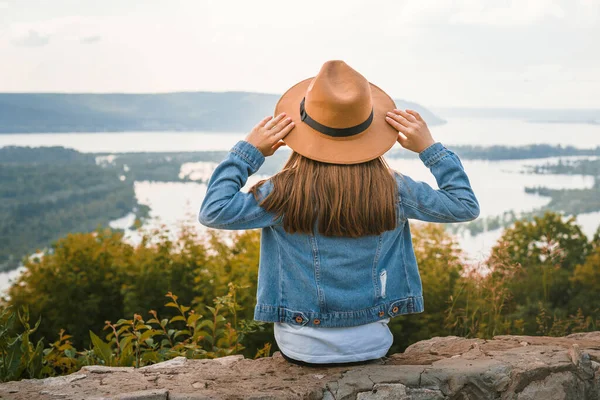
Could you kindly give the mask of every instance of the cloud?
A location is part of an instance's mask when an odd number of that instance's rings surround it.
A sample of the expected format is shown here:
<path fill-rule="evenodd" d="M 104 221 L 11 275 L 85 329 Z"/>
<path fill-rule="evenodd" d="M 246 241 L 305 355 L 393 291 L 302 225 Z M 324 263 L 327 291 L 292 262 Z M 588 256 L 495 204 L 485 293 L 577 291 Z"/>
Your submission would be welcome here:
<path fill-rule="evenodd" d="M 93 44 L 98 42 L 101 40 L 101 36 L 95 35 L 97 36 L 90 36 L 84 37 L 80 40 L 82 44 Z"/>
<path fill-rule="evenodd" d="M 50 35 L 45 35 L 38 32 L 34 30 L 30 30 L 24 35 L 16 38 L 12 40 L 12 43 L 17 46 L 28 47 L 41 47 L 45 46 L 49 43 L 50 39 Z"/>
<path fill-rule="evenodd" d="M 161 92 L 187 90 L 251 90 L 281 93 L 291 84 L 314 74 L 326 59 L 341 58 L 395 96 L 413 99 L 424 104 L 497 106 L 515 103 L 526 106 L 600 106 L 598 72 L 600 65 L 600 53 L 591 51 L 600 32 L 600 0 L 385 0 L 372 7 L 359 0 L 306 0 L 299 9 L 294 3 L 266 0 L 256 3 L 235 0 L 236 13 L 229 13 L 232 2 L 183 0 L 175 2 L 147 2 L 142 14 L 134 2 L 106 0 L 99 9 L 90 2 L 73 9 L 71 0 L 40 2 L 35 16 L 27 17 L 28 2 L 8 0 L 8 11 L 0 10 L 0 60 L 10 59 L 11 63 L 0 63 L 0 91 Z M 14 44 L 43 46 L 27 50 Z M 74 58 L 77 62 L 65 62 L 65 56 Z"/>
<path fill-rule="evenodd" d="M 33 22 L 17 22 L 8 25 L 8 36 L 10 41 L 15 45 L 25 47 L 41 47 L 47 45 L 51 39 L 53 45 L 70 43 L 75 44 L 94 44 L 102 40 L 106 34 L 102 29 L 107 29 L 102 23 L 101 19 L 94 17 L 68 16 Z"/>
<path fill-rule="evenodd" d="M 0 10 L 7 9 L 8 9 L 9 5 L 10 4 L 6 1 L 0 1 Z"/>

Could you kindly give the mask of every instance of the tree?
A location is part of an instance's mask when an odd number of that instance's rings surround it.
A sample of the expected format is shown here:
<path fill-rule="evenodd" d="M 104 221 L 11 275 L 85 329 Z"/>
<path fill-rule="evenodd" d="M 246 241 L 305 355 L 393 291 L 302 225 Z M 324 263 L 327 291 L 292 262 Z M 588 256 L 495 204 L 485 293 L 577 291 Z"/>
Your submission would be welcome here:
<path fill-rule="evenodd" d="M 462 255 L 454 238 L 447 233 L 442 225 L 428 224 L 420 224 L 411 226 L 413 245 L 418 263 L 423 289 L 425 312 L 417 314 L 396 317 L 391 320 L 389 326 L 395 338 L 394 343 L 388 354 L 404 350 L 409 345 L 419 340 L 428 339 L 432 337 L 445 335 L 447 331 L 444 326 L 444 313 L 452 300 L 452 296 L 460 280 L 461 272 L 463 268 L 461 260 Z"/>
<path fill-rule="evenodd" d="M 581 308 L 584 314 L 589 315 L 600 315 L 600 297 L 596 295 L 600 290 L 600 246 L 596 245 L 583 264 L 577 265 L 572 278 L 572 282 L 574 286 L 574 294 L 571 303 L 571 309 L 577 308 Z"/>
<path fill-rule="evenodd" d="M 574 216 L 566 219 L 558 213 L 547 212 L 541 217 L 535 217 L 530 221 L 522 220 L 516 222 L 512 228 L 507 229 L 497 244 L 492 250 L 492 257 L 502 257 L 505 261 L 505 265 L 509 270 L 516 266 L 521 266 L 520 271 L 506 284 L 514 299 L 507 310 L 512 320 L 526 320 L 525 329 L 526 334 L 535 334 L 538 328 L 534 318 L 540 311 L 540 306 L 560 318 L 565 318 L 570 314 L 574 314 L 578 311 L 569 307 L 570 300 L 573 294 L 573 289 L 570 278 L 578 264 L 584 263 L 591 247 L 580 227 L 576 225 Z M 498 268 L 495 273 L 502 274 L 502 269 Z"/>
<path fill-rule="evenodd" d="M 195 290 L 195 279 L 200 275 L 200 271 L 210 267 L 207 249 L 196 230 L 189 226 L 183 225 L 177 238 L 173 239 L 170 231 L 164 227 L 159 228 L 143 235 L 141 242 L 133 251 L 131 262 L 127 269 L 121 270 L 122 292 L 124 299 L 124 315 L 130 316 L 136 313 L 143 314 L 149 309 L 155 310 L 160 314 L 165 313 L 168 309 L 164 304 L 163 296 L 169 292 L 175 293 L 183 304 L 191 304 L 197 294 Z M 220 290 L 220 295 L 226 295 L 227 289 L 226 283 Z M 200 305 L 211 304 L 214 297 L 209 297 Z"/>
<path fill-rule="evenodd" d="M 44 337 L 49 340 L 58 336 L 61 328 L 73 335 L 73 342 L 79 345 L 89 345 L 89 327 L 98 328 L 107 320 L 116 320 L 122 317 L 124 300 L 121 290 L 121 271 L 130 267 L 133 253 L 133 247 L 122 240 L 122 233 L 109 230 L 99 229 L 91 233 L 78 233 L 70 234 L 54 243 L 51 252 L 41 258 L 31 259 L 24 264 L 27 269 L 9 290 L 9 304 L 18 310 L 22 306 L 29 306 L 32 321 L 42 317 L 42 321 L 36 334 L 37 338 Z"/>

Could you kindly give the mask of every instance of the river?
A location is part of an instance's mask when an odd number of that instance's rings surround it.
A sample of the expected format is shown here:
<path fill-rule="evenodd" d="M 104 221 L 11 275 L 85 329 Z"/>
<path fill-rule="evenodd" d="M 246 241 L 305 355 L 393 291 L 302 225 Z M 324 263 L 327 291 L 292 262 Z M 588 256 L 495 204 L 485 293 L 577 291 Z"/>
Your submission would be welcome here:
<path fill-rule="evenodd" d="M 548 204 L 549 198 L 524 192 L 526 186 L 547 186 L 553 188 L 587 188 L 593 186 L 593 177 L 576 175 L 537 175 L 523 172 L 526 166 L 556 162 L 575 157 L 554 157 L 542 159 L 499 161 L 463 160 L 464 166 L 481 206 L 481 216 L 493 216 L 509 210 L 528 211 Z M 146 152 L 227 150 L 239 140 L 245 138 L 245 133 L 165 132 L 133 132 L 129 133 L 13 134 L 0 135 L 0 147 L 9 145 L 28 146 L 65 146 L 84 152 L 105 152 L 117 154 L 121 152 Z M 600 126 L 581 124 L 532 123 L 516 120 L 502 120 L 457 118 L 449 120 L 446 125 L 430 127 L 434 137 L 451 148 L 452 144 L 489 145 L 506 145 L 515 146 L 540 143 L 568 145 L 583 148 L 600 147 Z M 177 234 L 177 225 L 183 222 L 203 229 L 195 220 L 196 213 L 206 190 L 206 184 L 173 182 L 167 183 L 142 181 L 135 183 L 135 190 L 138 201 L 151 207 L 151 219 L 146 226 L 148 230 L 163 224 L 172 228 L 172 234 Z M 503 231 L 497 230 L 473 236 L 466 234 L 456 237 L 470 259 L 477 262 L 484 259 Z M 435 179 L 418 159 L 397 159 L 385 158 L 392 168 L 415 179 L 424 181 L 436 187 Z M 209 177 L 216 163 L 190 163 L 182 165 L 182 173 L 205 179 Z M 600 223 L 600 212 L 578 215 L 578 220 L 586 235 L 591 237 Z M 4 290 L 17 273 L 13 272 L 0 274 L 0 290 Z M 125 228 L 131 225 L 133 216 L 129 215 L 112 222 L 112 226 Z M 268 175 L 261 175 L 259 170 L 255 175 L 251 176 L 243 190 Z M 134 232 L 128 232 L 127 237 L 134 243 L 138 237 Z M 278 151 L 290 151 L 284 147 Z"/>

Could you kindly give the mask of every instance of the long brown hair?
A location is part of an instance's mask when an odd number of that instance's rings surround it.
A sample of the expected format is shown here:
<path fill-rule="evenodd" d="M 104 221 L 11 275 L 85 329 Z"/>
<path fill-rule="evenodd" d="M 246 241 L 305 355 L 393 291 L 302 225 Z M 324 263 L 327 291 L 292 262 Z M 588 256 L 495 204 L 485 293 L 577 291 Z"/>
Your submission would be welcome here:
<path fill-rule="evenodd" d="M 291 155 L 281 171 L 270 178 L 273 184 L 273 190 L 259 204 L 268 211 L 272 211 L 279 217 L 283 214 L 283 227 L 287 233 L 312 233 L 315 220 L 318 220 L 318 232 L 325 236 L 335 236 L 358 237 L 366 235 L 377 235 L 385 231 L 395 229 L 397 225 L 396 214 L 396 206 L 398 199 L 398 192 L 393 172 L 382 156 L 366 162 L 355 164 L 334 164 L 321 162 L 307 158 L 292 150 Z M 259 201 L 258 189 L 267 179 L 263 179 L 250 188 L 249 192 Z"/>

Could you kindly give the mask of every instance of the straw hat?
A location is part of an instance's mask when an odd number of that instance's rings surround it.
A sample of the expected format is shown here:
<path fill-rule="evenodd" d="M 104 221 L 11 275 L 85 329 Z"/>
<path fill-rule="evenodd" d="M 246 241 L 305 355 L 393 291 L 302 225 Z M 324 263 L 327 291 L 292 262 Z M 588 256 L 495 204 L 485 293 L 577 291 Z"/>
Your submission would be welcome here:
<path fill-rule="evenodd" d="M 394 110 L 395 104 L 391 97 L 378 87 L 367 81 L 367 79 L 344 62 L 339 60 L 332 60 L 324 63 L 317 76 L 303 80 L 292 87 L 280 98 L 275 109 L 275 115 L 285 112 L 295 123 L 295 128 L 282 139 L 288 147 L 308 158 L 323 162 L 338 164 L 356 164 L 374 159 L 388 151 L 397 141 L 398 131 L 385 121 L 386 112 Z"/>

